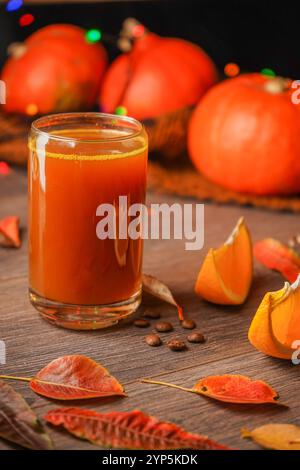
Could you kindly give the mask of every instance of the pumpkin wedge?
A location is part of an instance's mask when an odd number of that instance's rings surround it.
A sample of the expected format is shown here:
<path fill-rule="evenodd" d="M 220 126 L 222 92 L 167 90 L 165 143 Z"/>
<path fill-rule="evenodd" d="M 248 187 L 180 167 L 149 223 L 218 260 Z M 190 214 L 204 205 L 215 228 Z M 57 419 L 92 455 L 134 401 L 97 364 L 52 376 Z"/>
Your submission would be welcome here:
<path fill-rule="evenodd" d="M 293 342 L 300 339 L 300 274 L 297 279 L 292 285 L 286 282 L 283 288 L 274 292 L 268 292 L 264 297 L 252 321 L 248 334 L 249 341 L 258 350 L 270 356 L 291 360 L 294 351 Z"/>
<path fill-rule="evenodd" d="M 253 258 L 251 237 L 243 218 L 241 218 L 228 239 L 222 246 L 217 249 L 210 249 L 204 260 L 196 281 L 195 290 L 196 294 L 213 303 L 227 305 L 238 305 L 244 302 L 248 294 L 252 280 L 253 270 Z"/>

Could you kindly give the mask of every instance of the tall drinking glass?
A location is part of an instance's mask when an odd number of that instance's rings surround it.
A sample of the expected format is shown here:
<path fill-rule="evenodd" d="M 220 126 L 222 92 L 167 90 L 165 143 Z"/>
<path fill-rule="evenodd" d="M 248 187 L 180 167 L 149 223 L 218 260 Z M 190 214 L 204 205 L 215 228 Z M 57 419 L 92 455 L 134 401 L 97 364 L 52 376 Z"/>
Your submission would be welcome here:
<path fill-rule="evenodd" d="M 132 118 L 98 113 L 70 113 L 43 117 L 33 122 L 29 142 L 30 155 L 29 160 L 29 294 L 31 302 L 44 318 L 60 326 L 76 329 L 95 329 L 110 326 L 133 314 L 139 305 L 141 297 L 141 271 L 143 247 L 142 237 L 130 238 L 127 232 L 130 217 L 119 209 L 121 195 L 128 205 L 145 203 L 147 160 L 147 136 L 142 124 Z M 99 236 L 99 222 L 105 229 L 104 219 L 108 214 L 100 208 L 108 205 L 115 209 L 114 237 Z M 125 221 L 126 235 L 120 236 L 119 225 Z"/>

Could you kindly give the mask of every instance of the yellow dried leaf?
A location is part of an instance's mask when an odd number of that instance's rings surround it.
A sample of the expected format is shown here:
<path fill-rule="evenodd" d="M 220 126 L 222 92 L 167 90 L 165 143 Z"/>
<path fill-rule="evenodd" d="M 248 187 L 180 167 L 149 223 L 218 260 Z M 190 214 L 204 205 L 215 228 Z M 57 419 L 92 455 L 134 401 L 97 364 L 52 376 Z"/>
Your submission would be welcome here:
<path fill-rule="evenodd" d="M 241 429 L 242 437 L 251 439 L 258 444 L 263 447 L 268 449 L 279 450 L 300 450 L 300 427 L 290 424 L 268 424 L 257 428 L 252 431 L 248 431 L 247 429 Z"/>

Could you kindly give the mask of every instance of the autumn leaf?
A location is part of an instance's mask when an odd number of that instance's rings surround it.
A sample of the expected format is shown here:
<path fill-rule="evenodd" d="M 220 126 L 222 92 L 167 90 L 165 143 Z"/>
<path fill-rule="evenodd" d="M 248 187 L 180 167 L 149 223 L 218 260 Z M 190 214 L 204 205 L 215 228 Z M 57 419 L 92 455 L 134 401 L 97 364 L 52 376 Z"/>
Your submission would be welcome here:
<path fill-rule="evenodd" d="M 88 440 L 94 444 L 101 446 L 125 449 L 150 450 L 162 450 L 177 449 L 226 450 L 228 448 L 201 435 L 188 433 L 177 425 L 171 423 L 160 421 L 156 418 L 143 413 L 141 411 L 100 413 L 91 410 L 75 408 L 62 408 L 49 411 L 44 417 L 46 421 L 56 426 L 62 426 L 72 434 L 79 438 Z"/>
<path fill-rule="evenodd" d="M 229 375 L 209 376 L 200 380 L 191 388 L 187 388 L 165 382 L 157 381 L 149 379 L 142 379 L 142 383 L 148 383 L 166 386 L 179 389 L 188 392 L 206 396 L 219 401 L 231 403 L 248 404 L 260 404 L 271 403 L 280 404 L 278 401 L 278 394 L 266 383 L 260 380 L 253 380 L 248 377 L 240 375 Z"/>
<path fill-rule="evenodd" d="M 241 433 L 243 438 L 249 438 L 261 446 L 268 449 L 279 450 L 300 450 L 300 428 L 294 425 L 288 424 L 268 424 L 257 428 L 252 431 L 248 431 L 247 429 L 242 429 Z"/>
<path fill-rule="evenodd" d="M 8 216 L 0 221 L 0 246 L 19 248 L 21 244 L 19 233 L 19 217 L 15 216 Z"/>
<path fill-rule="evenodd" d="M 181 322 L 184 318 L 183 310 L 178 304 L 174 298 L 169 288 L 161 281 L 151 275 L 143 274 L 142 277 L 143 290 L 146 292 L 159 299 L 176 307 L 178 312 L 179 319 Z"/>
<path fill-rule="evenodd" d="M 248 377 L 241 375 L 231 375 L 210 376 L 202 379 L 193 386 L 193 390 L 201 394 L 220 401 L 232 403 L 251 403 L 255 404 L 272 403 L 278 404 L 278 394 L 266 383 L 260 380 L 253 380 Z"/>
<path fill-rule="evenodd" d="M 2 378 L 28 381 L 32 390 L 39 394 L 52 399 L 65 400 L 85 399 L 102 397 L 117 396 L 125 396 L 123 388 L 119 382 L 101 365 L 89 358 L 81 355 L 62 356 L 52 361 L 32 378 L 8 376 L 0 376 Z"/>
<path fill-rule="evenodd" d="M 0 380 L 0 437 L 26 448 L 42 450 L 51 450 L 53 447 L 51 440 L 47 433 L 44 431 L 35 414 L 21 395 L 15 392 L 11 386 Z"/>
<path fill-rule="evenodd" d="M 265 266 L 281 273 L 288 281 L 293 282 L 296 280 L 300 270 L 300 258 L 295 251 L 284 244 L 272 238 L 268 238 L 257 242 L 254 246 L 254 254 L 257 260 Z"/>

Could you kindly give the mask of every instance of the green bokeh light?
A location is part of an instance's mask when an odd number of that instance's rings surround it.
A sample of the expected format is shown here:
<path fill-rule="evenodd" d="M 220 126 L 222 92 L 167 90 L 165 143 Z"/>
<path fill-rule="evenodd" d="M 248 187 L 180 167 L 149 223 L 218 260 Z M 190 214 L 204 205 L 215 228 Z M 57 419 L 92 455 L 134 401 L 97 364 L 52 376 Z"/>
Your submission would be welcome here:
<path fill-rule="evenodd" d="M 90 29 L 86 34 L 86 39 L 88 42 L 93 43 L 100 41 L 102 36 L 101 31 L 97 29 Z"/>
<path fill-rule="evenodd" d="M 267 76 L 271 77 L 275 77 L 276 75 L 276 73 L 270 68 L 264 68 L 261 70 L 261 74 Z"/>
<path fill-rule="evenodd" d="M 115 114 L 118 115 L 127 115 L 127 109 L 123 106 L 118 106 L 115 110 Z"/>

